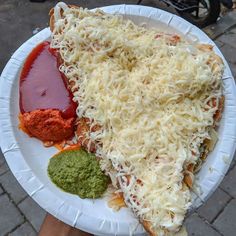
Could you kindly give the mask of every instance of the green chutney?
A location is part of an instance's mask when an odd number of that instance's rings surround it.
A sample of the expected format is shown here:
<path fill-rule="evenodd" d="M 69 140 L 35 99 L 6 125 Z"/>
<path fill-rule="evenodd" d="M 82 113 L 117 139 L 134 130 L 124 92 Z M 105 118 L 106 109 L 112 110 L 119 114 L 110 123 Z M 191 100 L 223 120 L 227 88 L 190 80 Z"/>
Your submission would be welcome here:
<path fill-rule="evenodd" d="M 49 162 L 48 169 L 48 174 L 51 179 L 58 187 L 67 192 L 78 195 L 82 198 L 100 198 L 107 188 L 109 182 L 109 178 L 104 174 L 100 168 L 99 162 L 94 154 L 89 153 L 81 149 L 73 149 L 71 150 L 64 150 L 60 152 L 51 158 Z"/>

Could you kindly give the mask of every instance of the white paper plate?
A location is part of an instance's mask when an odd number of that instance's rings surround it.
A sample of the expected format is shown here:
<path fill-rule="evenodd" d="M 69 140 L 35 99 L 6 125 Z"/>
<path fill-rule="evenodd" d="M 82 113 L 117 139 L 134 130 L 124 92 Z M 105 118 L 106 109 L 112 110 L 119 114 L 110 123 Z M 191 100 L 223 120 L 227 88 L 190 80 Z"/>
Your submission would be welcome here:
<path fill-rule="evenodd" d="M 77 196 L 63 192 L 51 183 L 47 175 L 47 167 L 49 158 L 58 151 L 54 148 L 45 148 L 39 140 L 29 137 L 18 129 L 19 100 L 18 91 L 18 76 L 25 58 L 36 45 L 50 37 L 50 32 L 48 28 L 43 30 L 23 44 L 13 55 L 2 72 L 0 83 L 0 143 L 2 151 L 11 170 L 18 181 L 32 198 L 44 209 L 61 220 L 68 224 L 89 232 L 99 235 L 127 235 L 133 233 L 136 235 L 145 235 L 144 230 L 130 210 L 126 209 L 122 209 L 117 212 L 113 212 L 107 205 L 106 200 L 102 199 L 98 200 L 82 200 Z M 227 62 L 224 60 L 225 65 L 224 80 L 225 107 L 219 130 L 219 140 L 214 150 L 208 157 L 197 177 L 196 185 L 199 186 L 201 191 L 193 194 L 193 208 L 198 207 L 202 202 L 206 200 L 219 184 L 227 171 L 234 154 L 236 142 L 236 97 L 235 93 L 236 89 L 234 81 Z M 146 23 L 147 27 L 160 27 L 168 31 L 174 31 L 180 33 L 193 40 L 198 40 L 203 43 L 208 43 L 214 45 L 214 49 L 223 59 L 223 56 L 212 40 L 207 37 L 207 35 L 197 28 L 181 18 L 165 11 L 149 7 L 130 5 L 115 5 L 101 8 L 106 12 L 123 14 L 127 18 L 131 18 L 136 24 Z"/>

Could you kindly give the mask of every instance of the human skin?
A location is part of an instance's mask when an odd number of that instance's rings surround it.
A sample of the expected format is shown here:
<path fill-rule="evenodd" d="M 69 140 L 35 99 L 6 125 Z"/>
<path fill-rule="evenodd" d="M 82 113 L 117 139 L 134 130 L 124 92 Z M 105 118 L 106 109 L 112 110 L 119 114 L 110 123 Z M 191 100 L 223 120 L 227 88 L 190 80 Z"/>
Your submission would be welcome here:
<path fill-rule="evenodd" d="M 38 236 L 93 236 L 93 235 L 80 230 L 72 227 L 55 218 L 55 217 L 49 214 L 47 214 L 40 229 Z"/>

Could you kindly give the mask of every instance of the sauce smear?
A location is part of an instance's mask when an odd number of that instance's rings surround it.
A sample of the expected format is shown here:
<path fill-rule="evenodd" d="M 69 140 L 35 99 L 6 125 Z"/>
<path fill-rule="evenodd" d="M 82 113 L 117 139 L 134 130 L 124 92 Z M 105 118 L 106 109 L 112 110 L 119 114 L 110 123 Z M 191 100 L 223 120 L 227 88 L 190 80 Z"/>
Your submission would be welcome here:
<path fill-rule="evenodd" d="M 21 113 L 30 112 L 39 109 L 43 110 L 48 109 L 57 109 L 61 111 L 64 118 L 75 117 L 77 104 L 71 100 L 73 97 L 71 92 L 66 88 L 66 81 L 63 80 L 63 77 L 59 71 L 57 65 L 57 58 L 54 53 L 50 48 L 50 42 L 43 42 L 34 48 L 27 58 L 23 67 L 20 77 L 20 109 Z"/>

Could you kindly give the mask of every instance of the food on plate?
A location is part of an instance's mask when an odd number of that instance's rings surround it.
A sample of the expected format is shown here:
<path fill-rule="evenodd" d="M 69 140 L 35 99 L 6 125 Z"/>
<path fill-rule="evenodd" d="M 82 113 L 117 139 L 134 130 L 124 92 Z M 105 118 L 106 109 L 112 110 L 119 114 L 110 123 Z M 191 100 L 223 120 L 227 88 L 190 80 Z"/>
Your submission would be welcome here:
<path fill-rule="evenodd" d="M 78 120 L 86 121 L 84 128 L 78 127 L 77 131 L 86 142 L 92 144 L 95 155 L 101 158 L 101 167 L 110 177 L 113 184 L 122 194 L 114 199 L 121 205 L 123 198 L 126 205 L 133 211 L 150 235 L 172 235 L 179 231 L 187 211 L 191 204 L 191 189 L 194 179 L 194 172 L 199 168 L 201 159 L 214 145 L 217 140 L 215 129 L 221 116 L 223 106 L 222 81 L 223 64 L 221 58 L 215 54 L 211 46 L 201 44 L 193 44 L 177 34 L 167 34 L 154 29 L 148 29 L 136 25 L 129 20 L 124 20 L 121 16 L 106 14 L 100 10 L 90 11 L 85 9 L 60 3 L 51 12 L 50 26 L 52 33 L 51 48 L 57 51 L 61 62 L 59 68 L 71 86 L 74 99 L 78 104 L 77 113 Z M 93 131 L 92 127 L 100 127 Z"/>
<path fill-rule="evenodd" d="M 117 193 L 113 193 L 111 197 L 108 202 L 108 206 L 116 211 L 120 210 L 122 207 L 126 207 L 125 200 L 124 202 L 123 194 L 119 192 Z"/>
<path fill-rule="evenodd" d="M 101 127 L 98 125 L 90 126 L 90 120 L 87 118 L 79 118 L 77 122 L 77 131 L 76 129 L 77 142 L 83 147 L 91 152 L 95 152 L 96 151 L 95 144 L 89 137 L 89 134 L 98 131 Z"/>
<path fill-rule="evenodd" d="M 82 198 L 93 198 L 93 199 L 101 197 L 107 188 L 109 182 L 109 178 L 101 171 L 100 167 L 99 162 L 94 154 L 89 153 L 81 149 L 67 149 L 58 153 L 51 158 L 49 162 L 48 169 L 48 174 L 54 184 L 55 184 L 59 187 L 65 191 L 74 194 L 78 195 Z"/>
<path fill-rule="evenodd" d="M 75 134 L 74 142 L 86 150 L 73 150 L 66 149 L 51 158 L 48 168 L 48 173 L 54 183 L 66 191 L 77 194 L 83 198 L 93 198 L 101 196 L 108 184 L 108 175 L 116 191 L 109 203 L 112 208 L 115 204 L 117 209 L 126 206 L 132 210 L 149 234 L 155 236 L 179 235 L 185 215 L 191 204 L 191 192 L 194 182 L 194 175 L 217 141 L 217 128 L 223 111 L 224 101 L 222 86 L 223 61 L 215 54 L 211 45 L 192 43 L 179 35 L 161 32 L 157 29 L 148 29 L 137 25 L 121 16 L 108 14 L 100 10 L 91 11 L 79 7 L 58 3 L 50 13 L 51 42 L 40 45 L 29 56 L 21 73 L 20 88 L 21 126 L 27 133 L 44 141 L 58 142 Z M 57 83 L 61 84 L 62 92 L 44 89 L 54 88 Z M 47 84 L 51 77 L 51 69 L 58 75 L 53 78 L 52 86 Z M 43 59 L 44 52 L 52 58 L 50 63 L 45 63 Z M 45 70 L 49 73 L 37 75 Z M 40 70 L 34 68 L 43 64 Z"/>
<path fill-rule="evenodd" d="M 43 42 L 33 49 L 27 58 L 24 64 L 20 77 L 20 108 L 21 114 L 19 115 L 20 127 L 29 135 L 37 138 L 45 142 L 59 142 L 72 137 L 74 134 L 74 123 L 76 114 L 75 111 L 77 106 L 75 102 L 72 101 L 72 94 L 67 88 L 66 81 L 63 80 L 62 75 L 58 69 L 57 62 L 57 58 L 54 51 L 50 47 L 50 42 Z"/>
<path fill-rule="evenodd" d="M 67 119 L 63 117 L 61 111 L 52 109 L 41 110 L 37 109 L 30 112 L 26 112 L 22 114 L 19 115 L 20 122 L 22 126 L 22 129 L 29 135 L 33 137 L 36 137 L 44 142 L 52 141 L 53 142 L 59 142 L 65 139 L 67 139 L 71 138 L 74 134 L 74 118 L 72 117 Z"/>

